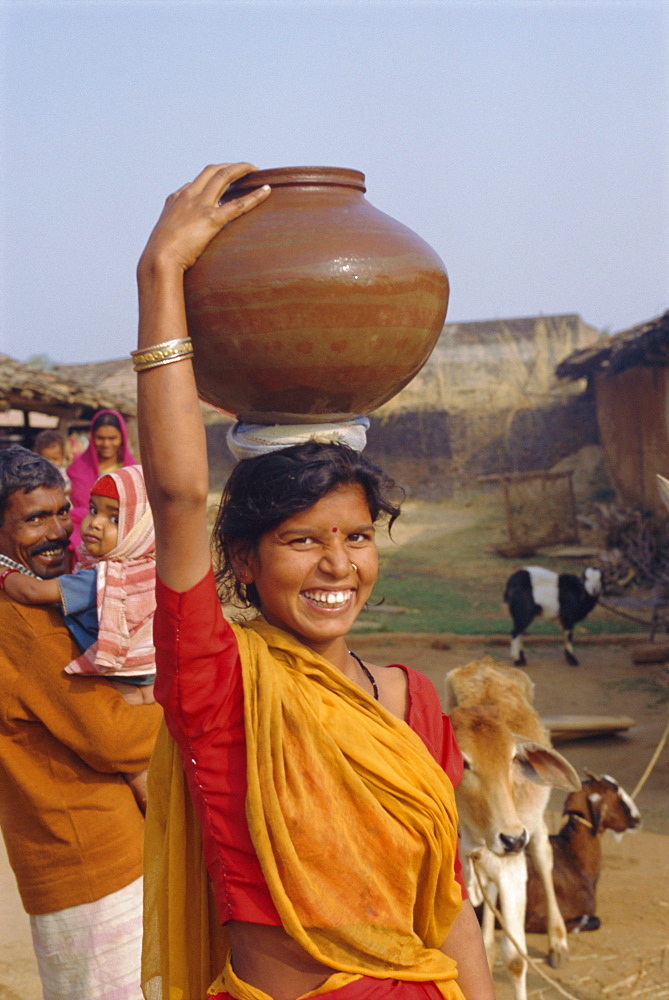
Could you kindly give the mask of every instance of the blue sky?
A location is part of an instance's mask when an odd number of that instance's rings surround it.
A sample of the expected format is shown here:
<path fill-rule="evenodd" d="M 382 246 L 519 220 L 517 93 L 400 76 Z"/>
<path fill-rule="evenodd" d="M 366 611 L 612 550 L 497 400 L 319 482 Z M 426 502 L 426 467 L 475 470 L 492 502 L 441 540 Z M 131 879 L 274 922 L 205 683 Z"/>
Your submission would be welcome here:
<path fill-rule="evenodd" d="M 658 0 L 555 2 L 376 0 L 268 0 L 43 2 L 0 0 L 2 39 L 2 320 L 0 350 L 22 359 L 42 352 L 63 363 L 120 357 L 132 349 L 136 326 L 135 263 L 166 196 L 210 161 L 248 159 L 261 167 L 322 163 L 364 170 L 371 202 L 415 230 L 436 248 L 448 267 L 452 287 L 449 321 L 575 312 L 596 327 L 617 332 L 669 308 L 669 3 Z"/>

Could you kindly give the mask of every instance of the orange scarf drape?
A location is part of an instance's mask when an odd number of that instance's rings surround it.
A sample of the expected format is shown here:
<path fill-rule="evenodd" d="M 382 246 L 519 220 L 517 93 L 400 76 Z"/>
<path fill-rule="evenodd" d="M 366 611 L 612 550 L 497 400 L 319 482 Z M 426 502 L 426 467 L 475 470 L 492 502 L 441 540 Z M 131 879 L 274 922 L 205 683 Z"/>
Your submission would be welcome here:
<path fill-rule="evenodd" d="M 243 669 L 248 791 L 246 809 L 250 832 L 272 897 L 287 932 L 313 957 L 342 974 L 425 982 L 434 981 L 448 1000 L 462 1000 L 454 962 L 439 950 L 461 906 L 461 893 L 453 874 L 457 821 L 452 783 L 411 728 L 384 709 L 332 665 L 285 633 L 258 621 L 249 627 L 235 627 Z M 152 758 L 146 832 L 144 987 L 148 1000 L 191 1000 L 201 996 L 221 969 L 227 946 L 224 929 L 218 926 L 202 856 L 198 824 L 187 791 L 179 753 L 164 729 Z M 241 998 L 264 996 L 248 986 L 240 993 L 225 971 L 210 988 L 212 993 L 224 989 Z M 341 984 L 341 976 L 335 975 L 322 989 Z"/>

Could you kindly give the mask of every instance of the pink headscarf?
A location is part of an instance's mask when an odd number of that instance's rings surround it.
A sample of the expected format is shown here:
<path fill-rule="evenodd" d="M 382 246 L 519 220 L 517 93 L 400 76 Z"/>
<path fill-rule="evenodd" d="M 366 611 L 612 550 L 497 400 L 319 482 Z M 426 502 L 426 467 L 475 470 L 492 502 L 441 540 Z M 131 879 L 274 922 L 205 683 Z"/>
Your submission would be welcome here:
<path fill-rule="evenodd" d="M 98 640 L 64 669 L 69 673 L 105 674 L 119 677 L 145 675 L 155 671 L 155 649 L 153 643 L 153 618 L 155 610 L 155 532 L 141 466 L 134 465 L 105 475 L 113 479 L 119 494 L 118 542 L 114 549 L 96 562 L 97 578 L 97 607 L 99 627 Z"/>
<path fill-rule="evenodd" d="M 70 547 L 75 550 L 81 541 L 80 532 L 80 524 L 88 510 L 89 498 L 92 486 L 100 477 L 97 452 L 92 433 L 86 450 L 68 466 L 67 473 L 72 485 L 70 497 L 72 505 L 70 512 L 74 526 Z M 104 415 L 112 415 L 117 419 L 122 438 L 120 453 L 120 462 L 123 467 L 137 465 L 137 460 L 129 448 L 127 427 L 123 417 L 117 410 L 104 409 L 97 412 L 91 420 L 91 430 L 97 419 Z"/>

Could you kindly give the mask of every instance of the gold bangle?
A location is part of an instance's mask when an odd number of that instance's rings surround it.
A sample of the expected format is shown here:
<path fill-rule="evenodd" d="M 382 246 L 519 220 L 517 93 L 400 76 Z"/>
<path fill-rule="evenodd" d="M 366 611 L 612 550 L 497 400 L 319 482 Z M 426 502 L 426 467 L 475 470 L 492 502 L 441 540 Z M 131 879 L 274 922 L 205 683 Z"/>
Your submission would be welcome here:
<path fill-rule="evenodd" d="M 173 353 L 166 357 L 145 360 L 138 363 L 136 361 L 133 366 L 135 372 L 138 373 L 154 368 L 180 361 L 191 359 L 194 353 L 192 347 L 188 350 L 184 350 L 178 353 Z"/>
<path fill-rule="evenodd" d="M 134 365 L 142 364 L 145 362 L 159 360 L 170 357 L 179 355 L 180 356 L 189 351 L 192 353 L 192 342 L 190 337 L 186 337 L 163 342 L 143 349 L 138 349 L 131 352 Z"/>

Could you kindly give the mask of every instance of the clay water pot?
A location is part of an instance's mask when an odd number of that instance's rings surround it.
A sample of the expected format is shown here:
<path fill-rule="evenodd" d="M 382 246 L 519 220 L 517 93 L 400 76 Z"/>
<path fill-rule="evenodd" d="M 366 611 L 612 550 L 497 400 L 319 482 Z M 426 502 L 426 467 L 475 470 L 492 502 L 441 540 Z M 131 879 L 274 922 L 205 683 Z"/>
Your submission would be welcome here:
<path fill-rule="evenodd" d="M 253 211 L 229 224 L 212 242 L 185 277 L 188 326 L 195 348 L 195 375 L 201 397 L 242 420 L 263 423 L 302 423 L 344 419 L 375 409 L 402 389 L 425 363 L 440 334 L 446 314 L 449 288 L 445 267 L 436 253 L 414 232 L 373 207 L 365 198 L 365 176 L 357 170 L 323 167 L 298 167 L 257 171 L 237 181 L 224 196 L 227 200 L 267 183 L 273 188 L 270 197 Z"/>

